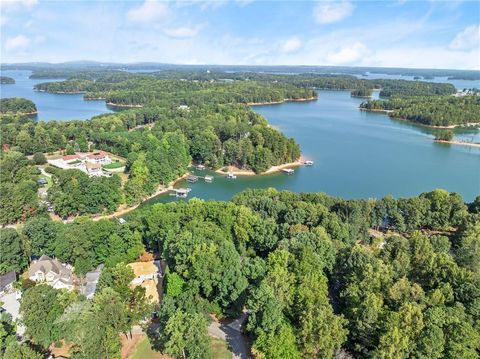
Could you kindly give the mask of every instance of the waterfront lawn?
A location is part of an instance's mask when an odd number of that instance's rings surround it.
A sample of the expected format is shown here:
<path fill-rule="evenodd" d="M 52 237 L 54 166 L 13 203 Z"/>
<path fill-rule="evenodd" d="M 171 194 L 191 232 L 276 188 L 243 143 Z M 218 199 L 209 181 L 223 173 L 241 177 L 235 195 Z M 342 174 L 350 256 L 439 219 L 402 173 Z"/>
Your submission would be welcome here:
<path fill-rule="evenodd" d="M 114 161 L 109 164 L 103 165 L 103 168 L 108 170 L 109 169 L 117 169 L 125 166 L 125 162 L 121 161 Z"/>

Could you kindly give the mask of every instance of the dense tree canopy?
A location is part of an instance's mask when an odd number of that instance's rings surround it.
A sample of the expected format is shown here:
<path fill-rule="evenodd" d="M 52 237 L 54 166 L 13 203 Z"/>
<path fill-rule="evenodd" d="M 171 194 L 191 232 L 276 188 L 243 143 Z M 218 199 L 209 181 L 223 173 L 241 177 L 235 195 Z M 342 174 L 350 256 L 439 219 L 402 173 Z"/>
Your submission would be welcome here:
<path fill-rule="evenodd" d="M 421 96 L 416 97 L 396 98 L 388 100 L 370 100 L 361 104 L 361 108 L 368 110 L 388 110 L 391 117 L 404 119 L 421 124 L 433 126 L 446 126 L 467 124 L 480 122 L 480 96 L 466 96 L 460 97 L 442 96 L 426 98 Z"/>
<path fill-rule="evenodd" d="M 15 84 L 15 79 L 14 79 L 10 77 L 4 76 L 0 76 L 0 84 Z"/>
<path fill-rule="evenodd" d="M 237 317 L 244 308 L 249 313 L 245 329 L 252 341 L 254 354 L 264 358 L 329 358 L 345 356 L 389 358 L 406 357 L 433 358 L 475 358 L 480 347 L 478 303 L 480 299 L 479 254 L 479 219 L 475 202 L 467 206 L 457 194 L 437 190 L 412 198 L 396 199 L 390 196 L 377 200 L 344 200 L 314 193 L 299 194 L 268 189 L 244 191 L 230 202 L 193 200 L 145 207 L 133 213 L 125 224 L 105 220 L 96 222 L 80 218 L 73 224 L 54 223 L 44 218 L 31 218 L 20 233 L 9 229 L 7 250 L 7 265 L 14 256 L 54 254 L 61 260 L 75 265 L 75 273 L 81 275 L 101 263 L 106 262 L 93 303 L 41 284 L 25 291 L 21 307 L 30 340 L 45 347 L 52 341 L 64 339 L 74 344 L 73 351 L 78 358 L 101 358 L 104 352 L 113 355 L 119 351 L 118 333 L 129 334 L 129 329 L 149 312 L 143 293 L 129 287 L 134 272 L 123 264 L 137 258 L 144 248 L 158 253 L 167 265 L 162 303 L 158 311 L 158 326 L 152 341 L 157 349 L 173 357 L 210 357 L 210 343 L 207 333 L 210 312 L 219 317 Z"/>
<path fill-rule="evenodd" d="M 15 97 L 17 98 L 0 98 L 0 115 L 9 114 L 35 114 L 37 111 L 36 105 L 30 100 L 23 98 Z"/>

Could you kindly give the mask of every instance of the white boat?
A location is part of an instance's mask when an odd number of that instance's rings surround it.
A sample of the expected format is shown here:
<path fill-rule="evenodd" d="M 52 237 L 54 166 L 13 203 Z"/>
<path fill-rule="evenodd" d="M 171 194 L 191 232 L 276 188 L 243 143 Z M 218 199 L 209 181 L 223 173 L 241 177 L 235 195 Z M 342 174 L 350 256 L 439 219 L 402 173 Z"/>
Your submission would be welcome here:
<path fill-rule="evenodd" d="M 303 163 L 307 166 L 312 166 L 314 165 L 314 161 L 310 160 L 307 160 Z"/>
<path fill-rule="evenodd" d="M 286 169 L 282 169 L 282 173 L 283 172 L 288 175 L 290 175 L 294 173 L 294 169 L 284 168 Z"/>
<path fill-rule="evenodd" d="M 214 178 L 213 176 L 207 175 L 204 177 L 205 181 L 205 182 L 209 183 L 213 182 Z"/>
<path fill-rule="evenodd" d="M 234 173 L 230 172 L 229 172 L 226 177 L 228 179 L 236 179 L 237 177 Z"/>

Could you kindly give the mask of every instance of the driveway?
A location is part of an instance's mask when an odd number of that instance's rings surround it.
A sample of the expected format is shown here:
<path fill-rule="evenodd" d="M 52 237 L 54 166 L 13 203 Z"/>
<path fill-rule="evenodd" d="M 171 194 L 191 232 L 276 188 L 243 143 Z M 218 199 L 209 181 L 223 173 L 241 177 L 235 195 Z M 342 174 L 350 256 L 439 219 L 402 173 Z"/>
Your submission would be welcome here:
<path fill-rule="evenodd" d="M 247 313 L 243 312 L 241 316 L 229 323 L 222 323 L 213 321 L 209 326 L 208 331 L 211 336 L 225 340 L 229 345 L 232 351 L 233 355 L 233 359 L 246 359 L 250 358 L 248 346 L 244 337 L 242 333 L 244 324 L 247 317 Z"/>
<path fill-rule="evenodd" d="M 16 297 L 16 292 L 12 292 L 10 293 L 4 294 L 4 295 L 0 297 L 0 302 L 1 300 L 4 304 L 2 306 L 6 311 L 8 313 L 11 315 L 13 320 L 16 321 L 19 317 L 20 301 Z M 24 334 L 25 328 L 17 323 L 17 333 L 20 337 Z"/>

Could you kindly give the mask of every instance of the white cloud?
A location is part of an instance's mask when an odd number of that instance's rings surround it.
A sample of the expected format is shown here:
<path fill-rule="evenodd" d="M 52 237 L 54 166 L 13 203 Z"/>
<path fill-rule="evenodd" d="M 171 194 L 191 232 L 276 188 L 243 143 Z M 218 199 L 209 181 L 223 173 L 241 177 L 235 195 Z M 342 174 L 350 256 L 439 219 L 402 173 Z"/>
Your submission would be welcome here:
<path fill-rule="evenodd" d="M 340 2 L 325 1 L 318 4 L 314 7 L 313 14 L 315 21 L 320 24 L 328 24 L 340 21 L 346 18 L 352 14 L 354 10 L 355 6 L 350 2 L 344 0 Z"/>
<path fill-rule="evenodd" d="M 22 51 L 27 49 L 30 44 L 30 39 L 23 35 L 20 35 L 6 39 L 5 48 L 7 51 L 18 52 Z"/>
<path fill-rule="evenodd" d="M 480 25 L 473 25 L 466 28 L 461 32 L 457 34 L 453 41 L 450 44 L 450 48 L 457 50 L 468 50 L 476 48 L 480 48 Z"/>
<path fill-rule="evenodd" d="M 357 64 L 361 62 L 364 58 L 370 54 L 370 50 L 361 42 L 356 42 L 349 46 L 343 46 L 339 51 L 328 54 L 327 58 L 328 62 L 337 65 Z"/>
<path fill-rule="evenodd" d="M 163 19 L 167 16 L 168 12 L 168 6 L 166 3 L 153 0 L 145 0 L 141 6 L 131 10 L 127 14 L 127 19 L 132 22 L 139 23 L 149 23 Z"/>
<path fill-rule="evenodd" d="M 299 50 L 302 46 L 302 42 L 299 38 L 295 37 L 293 37 L 288 39 L 282 44 L 281 49 L 282 52 L 287 54 L 289 53 L 293 53 Z"/>
<path fill-rule="evenodd" d="M 7 11 L 20 9 L 24 8 L 29 9 L 33 8 L 34 6 L 38 4 L 38 0 L 0 0 L 0 7 L 2 11 Z"/>
<path fill-rule="evenodd" d="M 164 30 L 164 33 L 168 36 L 172 38 L 188 38 L 196 36 L 199 32 L 201 30 L 202 26 L 191 26 L 193 27 L 186 26 L 182 26 L 184 27 L 169 28 Z"/>

